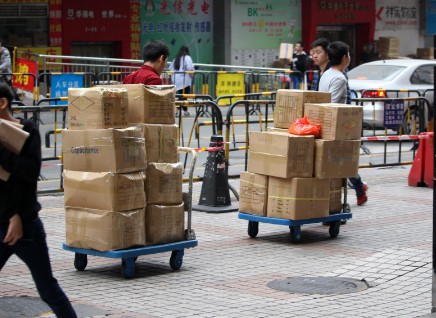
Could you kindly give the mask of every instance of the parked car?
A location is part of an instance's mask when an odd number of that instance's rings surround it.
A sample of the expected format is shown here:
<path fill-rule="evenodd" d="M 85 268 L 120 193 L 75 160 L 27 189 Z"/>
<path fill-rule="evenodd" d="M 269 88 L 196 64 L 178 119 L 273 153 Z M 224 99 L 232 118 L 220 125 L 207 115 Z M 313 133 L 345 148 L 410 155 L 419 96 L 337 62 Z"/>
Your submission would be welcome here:
<path fill-rule="evenodd" d="M 424 122 L 426 126 L 429 114 L 433 108 L 434 98 L 434 69 L 436 66 L 436 61 L 415 59 L 394 59 L 390 60 L 380 60 L 362 64 L 353 69 L 348 72 L 349 81 L 349 85 L 355 97 L 384 98 L 393 98 L 416 97 L 421 96 L 426 92 L 425 96 L 429 102 L 431 108 L 425 107 L 424 112 L 425 117 Z M 363 120 L 364 128 L 384 128 L 384 111 L 385 107 L 383 102 L 376 102 L 374 103 L 364 103 L 364 118 Z M 403 126 L 403 134 L 407 134 L 414 133 L 414 127 L 419 127 L 419 113 L 416 101 L 404 102 Z M 406 113 L 410 110 L 410 116 Z"/>

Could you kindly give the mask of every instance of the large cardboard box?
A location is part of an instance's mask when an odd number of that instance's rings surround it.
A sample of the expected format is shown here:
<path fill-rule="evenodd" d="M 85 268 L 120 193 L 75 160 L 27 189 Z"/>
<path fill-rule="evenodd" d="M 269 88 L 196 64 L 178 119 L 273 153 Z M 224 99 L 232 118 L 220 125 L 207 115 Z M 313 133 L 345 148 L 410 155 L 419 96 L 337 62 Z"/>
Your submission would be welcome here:
<path fill-rule="evenodd" d="M 291 60 L 293 56 L 293 44 L 289 43 L 280 43 L 279 59 L 282 59 Z"/>
<path fill-rule="evenodd" d="M 104 87 L 93 87 L 91 88 L 72 88 L 68 89 L 68 128 L 72 130 L 96 129 L 115 128 L 124 128 L 128 126 L 128 99 L 127 90 L 122 88 Z"/>
<path fill-rule="evenodd" d="M 147 157 L 147 162 L 153 162 L 176 163 L 178 160 L 178 126 L 176 125 L 145 124 L 145 141 Z"/>
<path fill-rule="evenodd" d="M 81 130 L 62 130 L 62 149 L 64 168 L 68 170 L 94 172 L 104 172 L 121 173 L 145 170 L 147 165 L 144 137 L 143 127 L 138 126 L 122 129 Z"/>
<path fill-rule="evenodd" d="M 175 85 L 155 85 L 157 86 L 138 84 L 124 84 L 122 85 L 109 85 L 111 87 L 125 88 L 127 90 L 129 105 L 128 121 L 131 125 L 140 123 L 159 124 L 175 124 Z M 108 85 L 102 85 L 101 87 L 108 87 Z"/>
<path fill-rule="evenodd" d="M 149 163 L 147 169 L 146 189 L 147 195 L 147 200 L 148 204 L 159 204 L 168 205 L 179 204 L 183 201 L 182 196 L 182 182 L 183 168 L 182 163 Z"/>
<path fill-rule="evenodd" d="M 309 121 L 321 125 L 321 139 L 332 140 L 355 140 L 360 139 L 362 131 L 363 111 L 363 107 L 359 106 L 333 103 L 317 104 L 306 103 L 305 106 L 304 115 L 307 115 Z"/>
<path fill-rule="evenodd" d="M 185 220 L 183 202 L 182 204 L 169 206 L 161 205 L 147 205 L 145 226 L 146 238 L 146 245 L 151 245 L 176 242 L 184 240 Z"/>
<path fill-rule="evenodd" d="M 146 205 L 146 200 L 144 184 L 145 182 L 145 172 L 142 171 L 122 174 L 107 172 L 88 172 L 64 170 L 64 206 L 79 207 L 112 211 L 124 211 L 144 208 Z"/>
<path fill-rule="evenodd" d="M 342 210 L 342 190 L 344 179 L 340 178 L 333 178 L 331 179 L 330 180 L 330 194 L 329 209 L 329 213 L 332 214 L 340 213 Z"/>
<path fill-rule="evenodd" d="M 259 215 L 266 216 L 267 203 L 268 183 L 268 176 L 247 172 L 242 172 L 240 176 L 239 209 L 240 212 Z"/>
<path fill-rule="evenodd" d="M 20 124 L 6 120 L 0 119 L 0 144 L 10 151 L 16 154 L 20 153 L 23 146 L 29 135 L 30 134 L 23 130 L 23 126 Z M 0 165 L 0 179 L 4 181 L 8 181 L 11 174 Z"/>
<path fill-rule="evenodd" d="M 248 171 L 254 173 L 285 178 L 300 177 L 312 177 L 313 171 L 314 136 L 298 136 L 280 132 L 270 131 L 268 132 L 250 132 L 250 147 L 248 159 Z"/>
<path fill-rule="evenodd" d="M 330 179 L 304 178 L 296 178 L 288 179 L 269 177 L 268 192 L 267 215 L 269 217 L 297 220 L 325 217 L 329 215 L 330 183 Z"/>
<path fill-rule="evenodd" d="M 88 249 L 94 249 L 100 251 L 105 251 L 129 248 L 129 247 L 145 245 L 145 208 L 122 212 L 118 212 L 90 209 L 65 207 L 66 235 L 66 246 Z"/>
<path fill-rule="evenodd" d="M 357 176 L 358 172 L 360 145 L 360 140 L 343 140 L 339 141 L 319 139 L 315 141 L 315 169 L 314 176 L 321 179 L 328 178 L 344 178 Z"/>
<path fill-rule="evenodd" d="M 292 123 L 295 120 L 304 116 L 304 103 L 327 103 L 331 102 L 331 93 L 312 91 L 300 90 L 278 89 L 276 97 L 276 102 L 274 110 L 274 127 L 287 129 Z"/>

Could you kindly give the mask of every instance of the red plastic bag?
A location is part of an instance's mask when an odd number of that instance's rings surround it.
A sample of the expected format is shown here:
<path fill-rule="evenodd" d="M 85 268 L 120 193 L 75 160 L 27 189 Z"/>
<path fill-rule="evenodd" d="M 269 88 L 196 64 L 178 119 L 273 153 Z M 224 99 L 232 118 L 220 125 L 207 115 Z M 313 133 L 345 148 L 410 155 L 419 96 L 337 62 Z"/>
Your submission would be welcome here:
<path fill-rule="evenodd" d="M 320 137 L 321 130 L 321 126 L 320 124 L 310 123 L 307 118 L 307 115 L 302 118 L 296 119 L 291 125 L 288 130 L 289 134 L 302 135 L 314 135 L 316 139 Z"/>

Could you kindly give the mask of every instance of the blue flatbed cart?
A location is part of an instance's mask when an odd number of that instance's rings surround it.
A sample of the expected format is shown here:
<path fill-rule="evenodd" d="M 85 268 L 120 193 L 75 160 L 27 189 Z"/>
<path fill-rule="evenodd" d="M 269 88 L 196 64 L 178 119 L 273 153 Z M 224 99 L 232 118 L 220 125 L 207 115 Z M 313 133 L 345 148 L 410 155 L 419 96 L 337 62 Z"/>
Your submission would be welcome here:
<path fill-rule="evenodd" d="M 193 149 L 185 147 L 178 147 L 179 152 L 191 153 L 192 157 L 189 175 L 189 192 L 184 194 L 185 209 L 188 213 L 187 224 L 187 228 L 185 231 L 185 240 L 171 243 L 131 248 L 122 250 L 104 251 L 99 251 L 91 249 L 86 249 L 67 246 L 64 242 L 63 249 L 75 253 L 74 266 L 78 271 L 84 271 L 88 262 L 87 255 L 111 258 L 117 258 L 122 260 L 121 268 L 122 276 L 126 278 L 132 278 L 135 274 L 135 262 L 139 256 L 167 252 L 172 252 L 169 263 L 172 269 L 177 270 L 181 268 L 183 261 L 184 249 L 197 247 L 198 243 L 194 231 L 191 227 L 192 219 L 192 201 L 193 179 L 193 175 L 196 159 L 196 153 Z"/>
<path fill-rule="evenodd" d="M 331 238 L 335 238 L 339 235 L 340 227 L 342 220 L 346 220 L 352 218 L 352 213 L 350 212 L 334 214 L 321 218 L 316 218 L 301 220 L 292 220 L 279 218 L 275 218 L 244 213 L 239 211 L 238 217 L 241 219 L 248 220 L 248 235 L 253 238 L 257 236 L 259 229 L 259 223 L 266 223 L 289 226 L 290 232 L 291 237 L 290 238 L 293 243 L 299 242 L 301 239 L 301 226 L 305 224 L 322 223 L 329 223 L 329 233 Z"/>

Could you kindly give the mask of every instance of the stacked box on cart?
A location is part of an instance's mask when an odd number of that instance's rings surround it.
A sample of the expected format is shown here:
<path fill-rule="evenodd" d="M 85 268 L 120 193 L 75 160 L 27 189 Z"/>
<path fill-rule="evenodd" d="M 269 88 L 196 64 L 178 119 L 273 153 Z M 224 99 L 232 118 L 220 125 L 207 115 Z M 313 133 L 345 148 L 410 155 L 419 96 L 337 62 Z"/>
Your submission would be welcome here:
<path fill-rule="evenodd" d="M 268 190 L 267 217 L 300 220 L 325 217 L 329 215 L 330 183 L 330 179 L 306 178 L 294 178 L 288 179 L 273 177 L 269 177 Z"/>
<path fill-rule="evenodd" d="M 64 170 L 64 206 L 79 207 L 112 211 L 123 211 L 139 209 L 146 207 L 146 197 L 144 189 L 145 177 L 145 171 L 126 173 L 96 172 L 88 172 Z"/>
<path fill-rule="evenodd" d="M 138 84 L 125 84 L 123 85 L 103 85 L 100 87 L 111 87 L 124 88 L 127 90 L 129 102 L 129 106 L 128 121 L 131 125 L 143 123 L 156 124 L 175 124 L 175 85 L 155 85 L 157 86 Z"/>
<path fill-rule="evenodd" d="M 240 176 L 239 209 L 241 212 L 259 215 L 266 216 L 267 208 L 268 180 L 268 176 L 247 172 L 242 172 Z"/>
<path fill-rule="evenodd" d="M 148 204 L 174 205 L 182 203 L 182 186 L 183 168 L 182 163 L 155 163 L 153 162 L 148 164 L 147 171 L 147 179 L 146 184 L 147 200 Z"/>
<path fill-rule="evenodd" d="M 184 204 L 182 203 L 178 205 L 157 205 L 151 204 L 147 205 L 145 225 L 146 239 L 146 245 L 151 245 L 175 242 L 184 240 L 185 236 L 184 234 L 185 226 Z"/>
<path fill-rule="evenodd" d="M 124 128 L 128 127 L 128 99 L 127 90 L 122 88 L 104 87 L 93 87 L 91 88 L 72 88 L 68 90 L 68 125 L 69 129 L 74 130 L 117 128 Z"/>
<path fill-rule="evenodd" d="M 145 229 L 143 225 L 145 222 L 145 209 L 143 208 L 134 210 L 117 212 L 111 211 L 81 208 L 65 207 L 66 235 L 66 246 L 103 251 L 122 249 L 138 246 L 143 246 L 145 243 Z"/>
<path fill-rule="evenodd" d="M 248 171 L 254 173 L 285 178 L 298 177 L 312 177 L 313 169 L 314 136 L 298 136 L 279 132 L 269 131 L 267 132 L 250 132 L 250 146 L 248 162 Z"/>
<path fill-rule="evenodd" d="M 344 180 L 345 179 L 339 178 L 334 178 L 330 179 L 330 192 L 329 209 L 329 213 L 331 214 L 340 213 L 342 210 L 342 191 Z"/>
<path fill-rule="evenodd" d="M 331 101 L 331 93 L 312 91 L 300 90 L 278 89 L 276 96 L 276 101 L 274 109 L 274 127 L 287 129 L 292 123 L 295 120 L 304 116 L 304 107 L 305 103 L 326 103 Z"/>
<path fill-rule="evenodd" d="M 146 147 L 147 157 L 148 162 L 175 163 L 178 161 L 178 153 L 177 149 L 178 145 L 178 125 L 148 124 L 144 124 L 145 143 Z"/>
<path fill-rule="evenodd" d="M 361 106 L 333 103 L 318 103 L 320 104 L 305 103 L 304 114 L 307 115 L 308 120 L 312 123 L 320 124 L 321 128 L 321 139 L 330 140 L 355 140 L 360 139 L 362 131 L 363 106 Z"/>
<path fill-rule="evenodd" d="M 77 171 L 122 173 L 145 170 L 147 163 L 144 136 L 143 127 L 138 126 L 122 129 L 77 130 L 62 130 L 62 152 L 65 169 Z"/>

